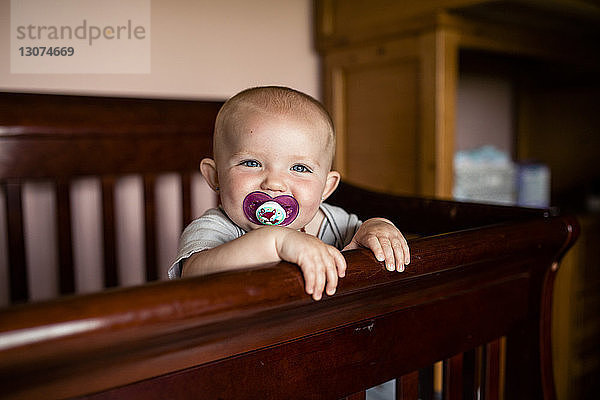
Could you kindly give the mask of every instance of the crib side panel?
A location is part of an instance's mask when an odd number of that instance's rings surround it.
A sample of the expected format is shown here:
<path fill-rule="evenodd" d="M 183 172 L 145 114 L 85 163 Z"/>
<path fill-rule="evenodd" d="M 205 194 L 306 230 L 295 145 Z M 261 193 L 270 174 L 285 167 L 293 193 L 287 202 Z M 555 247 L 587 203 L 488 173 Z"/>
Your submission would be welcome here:
<path fill-rule="evenodd" d="M 198 172 L 199 160 L 211 154 L 214 119 L 222 102 L 142 99 L 7 93 L 0 93 L 0 107 L 3 111 L 0 117 L 0 193 L 4 198 L 6 220 L 0 222 L 7 236 L 6 267 L 10 282 L 10 300 L 13 304 L 37 298 L 30 287 L 39 268 L 56 269 L 56 294 L 68 294 L 90 290 L 78 286 L 78 277 L 85 276 L 90 265 L 78 266 L 77 247 L 81 239 L 75 226 L 85 226 L 72 218 L 79 209 L 73 198 L 81 181 L 91 182 L 99 188 L 98 193 L 89 190 L 81 195 L 98 201 L 85 203 L 97 207 L 99 229 L 95 226 L 84 233 L 92 235 L 92 231 L 98 230 L 102 282 L 88 286 L 100 288 L 123 285 L 123 272 L 128 266 L 119 264 L 119 254 L 128 251 L 128 245 L 118 233 L 127 222 L 118 219 L 123 215 L 118 199 L 121 182 L 131 176 L 141 179 L 141 242 L 145 249 L 141 253 L 144 280 L 157 280 L 166 267 L 161 263 L 159 214 L 162 206 L 155 201 L 162 176 L 177 175 L 179 190 L 172 194 L 173 206 L 178 210 L 179 230 L 192 219 L 192 176 Z M 40 232 L 53 236 L 43 246 L 56 246 L 48 254 L 57 254 L 57 260 L 48 259 L 47 265 L 32 265 L 26 254 L 36 251 L 37 240 L 28 229 L 36 223 L 27 212 L 31 200 L 22 194 L 29 185 L 44 185 L 55 208 L 47 219 L 54 222 L 49 229 L 40 228 Z M 212 198 L 205 203 L 211 204 Z"/>
<path fill-rule="evenodd" d="M 345 253 L 349 268 L 335 295 L 314 303 L 304 292 L 301 274 L 295 266 L 287 263 L 125 289 L 47 303 L 19 306 L 0 312 L 0 381 L 7 398 L 53 393 L 53 397 L 81 396 L 159 398 L 171 393 L 174 398 L 196 398 L 200 393 L 209 397 L 238 398 L 243 391 L 244 397 L 301 398 L 336 398 L 353 395 L 371 386 L 409 374 L 440 360 L 446 360 L 449 393 L 475 392 L 475 383 L 465 383 L 464 366 L 477 364 L 462 353 L 489 347 L 486 362 L 489 373 L 498 362 L 492 351 L 498 347 L 486 345 L 506 336 L 509 356 L 511 345 L 523 354 L 517 359 L 506 360 L 507 369 L 521 363 L 531 379 L 506 379 L 507 393 L 522 393 L 532 398 L 540 398 L 545 366 L 540 363 L 540 348 L 545 349 L 539 332 L 546 314 L 542 298 L 552 267 L 576 237 L 576 223 L 570 219 L 556 218 L 475 229 L 411 241 L 412 266 L 401 274 L 389 272 L 365 249 Z M 473 373 L 470 381 L 503 387 L 497 375 Z"/>

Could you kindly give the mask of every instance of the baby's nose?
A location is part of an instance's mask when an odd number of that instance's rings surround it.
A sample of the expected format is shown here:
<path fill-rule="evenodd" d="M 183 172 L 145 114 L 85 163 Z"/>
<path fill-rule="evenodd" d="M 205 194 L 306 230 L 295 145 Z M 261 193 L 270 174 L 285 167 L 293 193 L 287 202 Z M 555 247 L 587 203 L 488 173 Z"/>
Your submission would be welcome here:
<path fill-rule="evenodd" d="M 287 189 L 287 185 L 284 178 L 278 173 L 269 172 L 265 176 L 264 180 L 262 181 L 261 188 L 262 190 L 269 191 L 285 192 Z"/>

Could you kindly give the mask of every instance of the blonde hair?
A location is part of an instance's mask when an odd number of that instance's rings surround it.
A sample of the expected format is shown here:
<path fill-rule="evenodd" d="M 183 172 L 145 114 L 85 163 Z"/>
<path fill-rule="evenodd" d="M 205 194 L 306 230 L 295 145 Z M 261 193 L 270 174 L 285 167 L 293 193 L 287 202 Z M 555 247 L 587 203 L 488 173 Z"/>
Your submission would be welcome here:
<path fill-rule="evenodd" d="M 335 148 L 335 132 L 333 122 L 328 112 L 319 101 L 304 93 L 287 87 L 277 86 L 254 87 L 244 90 L 227 100 L 221 108 L 216 118 L 212 149 L 217 150 L 217 145 L 222 136 L 227 124 L 239 118 L 242 113 L 253 112 L 261 112 L 284 115 L 292 115 L 313 122 L 317 121 L 323 123 L 328 135 L 328 145 L 331 149 L 332 155 Z"/>

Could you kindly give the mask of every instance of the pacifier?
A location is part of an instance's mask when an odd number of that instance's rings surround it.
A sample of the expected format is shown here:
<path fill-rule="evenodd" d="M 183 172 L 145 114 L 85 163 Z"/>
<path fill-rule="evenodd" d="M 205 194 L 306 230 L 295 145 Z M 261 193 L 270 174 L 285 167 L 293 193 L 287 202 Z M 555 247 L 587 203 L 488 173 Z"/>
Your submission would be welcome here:
<path fill-rule="evenodd" d="M 259 225 L 277 225 L 286 226 L 293 222 L 299 213 L 299 205 L 294 197 L 287 195 L 278 196 L 274 198 L 267 194 L 262 192 L 257 191 L 251 193 L 246 196 L 243 202 L 243 211 L 248 220 Z"/>

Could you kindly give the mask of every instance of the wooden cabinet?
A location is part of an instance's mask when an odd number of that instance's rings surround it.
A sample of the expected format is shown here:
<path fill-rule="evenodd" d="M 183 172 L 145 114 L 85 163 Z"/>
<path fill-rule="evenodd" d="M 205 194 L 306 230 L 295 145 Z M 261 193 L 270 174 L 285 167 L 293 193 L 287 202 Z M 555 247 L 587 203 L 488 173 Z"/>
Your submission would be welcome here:
<path fill-rule="evenodd" d="M 333 116 L 338 135 L 336 167 L 347 181 L 374 189 L 406 194 L 431 195 L 448 197 L 452 195 L 456 112 L 456 92 L 462 54 L 469 52 L 484 58 L 486 53 L 504 57 L 516 66 L 519 81 L 528 81 L 527 73 L 537 77 L 540 68 L 550 65 L 565 69 L 580 67 L 594 75 L 600 62 L 598 48 L 600 7 L 581 1 L 556 0 L 552 2 L 467 0 L 409 1 L 376 0 L 368 2 L 359 1 L 324 0 L 315 2 L 316 44 L 322 57 L 324 101 Z M 537 140 L 539 132 L 525 131 L 528 109 L 524 107 L 517 110 L 515 133 L 527 138 L 526 143 Z M 529 158 L 531 146 L 518 143 L 516 158 Z M 529 66 L 537 61 L 536 68 L 520 68 L 519 62 Z"/>
<path fill-rule="evenodd" d="M 316 0 L 315 5 L 316 43 L 322 59 L 323 98 L 335 121 L 338 138 L 335 165 L 347 182 L 375 190 L 425 196 L 451 197 L 453 186 L 453 161 L 457 139 L 457 87 L 463 71 L 493 75 L 499 72 L 510 78 L 514 103 L 511 114 L 512 156 L 518 162 L 533 159 L 549 165 L 551 173 L 551 204 L 570 210 L 581 211 L 587 194 L 600 194 L 600 23 L 600 3 L 590 0 L 418 0 Z M 564 262 L 556 284 L 554 337 L 556 378 L 559 399 L 585 398 L 598 390 L 597 376 L 600 371 L 600 320 L 597 313 L 600 296 L 596 274 L 600 267 L 597 248 L 598 228 L 597 216 L 584 221 L 580 241 Z"/>

